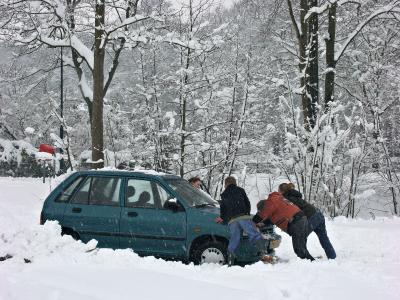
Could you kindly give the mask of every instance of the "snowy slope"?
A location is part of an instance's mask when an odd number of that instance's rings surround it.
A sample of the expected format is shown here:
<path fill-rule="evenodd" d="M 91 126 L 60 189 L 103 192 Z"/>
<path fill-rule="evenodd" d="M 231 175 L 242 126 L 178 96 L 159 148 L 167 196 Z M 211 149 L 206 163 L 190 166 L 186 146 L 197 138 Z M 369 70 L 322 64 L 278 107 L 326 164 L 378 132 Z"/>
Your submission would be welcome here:
<path fill-rule="evenodd" d="M 290 259 L 289 263 L 284 263 L 273 266 L 259 263 L 244 268 L 209 265 L 197 267 L 174 262 L 168 262 L 150 257 L 142 259 L 131 251 L 123 250 L 114 251 L 107 249 L 90 251 L 95 245 L 94 241 L 87 245 L 74 241 L 69 237 L 60 237 L 60 227 L 53 221 L 43 226 L 38 225 L 42 202 L 49 190 L 49 184 L 36 179 L 22 179 L 0 178 L 0 256 L 10 253 L 15 257 L 0 263 L 0 300 L 55 300 L 72 299 L 76 300 L 137 299 L 271 299 L 383 299 L 387 300 L 400 298 L 400 244 L 398 240 L 400 233 L 400 218 L 379 218 L 375 220 L 350 220 L 339 218 L 328 222 L 328 231 L 338 254 L 338 259 L 334 261 L 321 260 L 313 263 L 298 260 L 293 253 L 289 238 L 283 233 L 283 242 L 278 251 L 279 256 Z M 308 241 L 310 252 L 315 255 L 324 254 L 313 234 Z M 24 257 L 33 261 L 29 264 L 23 263 Z"/>

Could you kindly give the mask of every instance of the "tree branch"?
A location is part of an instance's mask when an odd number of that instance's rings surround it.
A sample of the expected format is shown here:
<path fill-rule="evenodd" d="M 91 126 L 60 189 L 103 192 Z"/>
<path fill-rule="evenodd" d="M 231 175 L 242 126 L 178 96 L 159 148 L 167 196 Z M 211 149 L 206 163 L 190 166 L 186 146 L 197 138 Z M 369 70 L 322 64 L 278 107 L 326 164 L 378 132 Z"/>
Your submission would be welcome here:
<path fill-rule="evenodd" d="M 394 1 L 393 3 L 373 12 L 370 16 L 358 25 L 348 37 L 337 53 L 335 55 L 335 62 L 337 62 L 342 56 L 347 48 L 361 30 L 370 22 L 378 16 L 384 14 L 388 14 L 394 10 L 399 5 L 399 1 Z"/>
<path fill-rule="evenodd" d="M 292 23 L 294 29 L 296 34 L 297 39 L 300 41 L 301 39 L 301 34 L 298 23 L 297 22 L 295 18 L 292 6 L 291 0 L 287 0 L 288 10 L 289 8 L 289 13 Z"/>

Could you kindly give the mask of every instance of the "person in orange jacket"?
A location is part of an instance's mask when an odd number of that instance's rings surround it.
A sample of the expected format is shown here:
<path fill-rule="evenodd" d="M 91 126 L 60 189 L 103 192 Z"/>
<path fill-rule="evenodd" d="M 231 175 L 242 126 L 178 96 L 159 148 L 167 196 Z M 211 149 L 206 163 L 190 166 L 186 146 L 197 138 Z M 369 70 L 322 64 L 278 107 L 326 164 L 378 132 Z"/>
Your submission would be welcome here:
<path fill-rule="evenodd" d="M 335 250 L 332 245 L 328 236 L 325 223 L 325 218 L 321 211 L 314 206 L 303 199 L 301 193 L 295 189 L 294 183 L 281 183 L 278 189 L 281 194 L 288 200 L 297 206 L 303 211 L 307 218 L 309 226 L 309 230 L 308 233 L 314 232 L 318 237 L 319 241 L 325 252 L 328 259 L 336 259 L 336 254 Z"/>
<path fill-rule="evenodd" d="M 294 251 L 299 258 L 304 259 L 314 260 L 313 256 L 307 251 L 308 222 L 304 213 L 295 205 L 284 198 L 280 192 L 274 192 L 269 195 L 267 199 L 259 201 L 257 205 L 257 214 L 253 217 L 253 221 L 257 224 L 267 220 L 274 224 L 287 233 L 292 237 L 292 242 Z"/>

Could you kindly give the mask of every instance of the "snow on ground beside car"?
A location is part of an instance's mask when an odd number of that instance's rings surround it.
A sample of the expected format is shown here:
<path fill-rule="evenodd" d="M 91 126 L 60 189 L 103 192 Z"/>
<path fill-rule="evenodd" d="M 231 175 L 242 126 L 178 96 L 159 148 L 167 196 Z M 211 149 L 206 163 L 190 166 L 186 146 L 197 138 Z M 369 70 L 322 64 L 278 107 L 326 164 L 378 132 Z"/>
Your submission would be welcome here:
<path fill-rule="evenodd" d="M 400 232 L 400 218 L 378 218 L 374 220 L 349 220 L 341 217 L 327 223 L 328 231 L 339 258 L 332 262 L 324 259 L 312 263 L 297 259 L 293 253 L 289 237 L 282 232 L 283 240 L 277 253 L 281 258 L 289 259 L 288 263 L 273 265 L 256 264 L 242 268 L 213 265 L 193 266 L 177 262 L 165 261 L 151 257 L 141 258 L 131 251 L 125 250 L 95 249 L 95 241 L 85 244 L 73 240 L 69 236 L 60 237 L 60 228 L 56 222 L 49 222 L 42 226 L 38 225 L 40 212 L 43 201 L 49 191 L 49 183 L 43 184 L 40 179 L 22 179 L 0 178 L 0 257 L 10 253 L 14 257 L 0 263 L 0 300 L 55 300 L 72 299 L 76 300 L 143 299 L 255 299 L 386 299 L 399 299 L 400 292 L 400 243 L 398 239 Z M 315 236 L 311 235 L 308 243 L 310 252 L 315 255 L 324 255 Z M 33 263 L 24 263 L 24 258 L 29 259 Z"/>

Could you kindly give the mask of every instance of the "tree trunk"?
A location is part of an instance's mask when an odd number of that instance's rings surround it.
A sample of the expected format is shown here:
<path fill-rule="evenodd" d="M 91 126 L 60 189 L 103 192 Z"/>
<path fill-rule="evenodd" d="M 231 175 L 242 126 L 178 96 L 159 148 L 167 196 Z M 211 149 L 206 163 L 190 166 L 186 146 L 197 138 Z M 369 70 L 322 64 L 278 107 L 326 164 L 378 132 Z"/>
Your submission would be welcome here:
<path fill-rule="evenodd" d="M 78 81 L 81 82 L 82 79 L 85 80 L 82 65 L 82 59 L 79 55 L 75 49 L 71 48 L 71 54 L 74 67 L 78 77 Z M 76 25 L 75 22 L 75 3 L 68 2 L 67 6 L 68 18 L 67 20 L 69 28 L 72 34 L 74 34 Z M 87 105 L 88 109 L 89 117 L 90 124 L 92 124 L 92 99 L 89 98 L 85 93 L 81 84 L 79 84 L 79 86 L 82 97 Z"/>
<path fill-rule="evenodd" d="M 187 105 L 187 87 L 189 83 L 189 76 L 187 72 L 185 73 L 182 84 L 180 95 L 180 104 L 181 122 L 181 126 L 180 131 L 181 129 L 180 150 L 180 166 L 179 173 L 182 179 L 185 173 L 186 139 L 187 135 L 186 134 L 186 129 L 187 121 L 186 123 Z M 188 70 L 190 66 L 191 60 L 190 61 L 191 56 L 191 52 L 190 48 L 187 48 L 185 66 L 185 70 Z"/>
<path fill-rule="evenodd" d="M 336 2 L 331 4 L 329 8 L 328 17 L 328 38 L 325 39 L 326 47 L 326 66 L 327 68 L 325 78 L 325 109 L 329 109 L 329 103 L 334 101 L 334 94 L 335 72 L 336 63 L 335 58 L 335 47 L 336 25 L 336 10 L 337 6 Z"/>
<path fill-rule="evenodd" d="M 308 11 L 308 0 L 300 0 L 300 28 L 299 51 L 299 60 L 300 82 L 300 86 L 302 91 L 301 98 L 303 111 L 304 127 L 308 130 L 310 130 L 310 121 L 312 116 L 311 113 L 311 100 L 308 95 L 307 92 L 308 79 L 307 74 L 307 57 L 308 35 L 308 24 L 305 18 Z"/>
<path fill-rule="evenodd" d="M 297 22 L 294 12 L 291 0 L 287 0 L 287 4 L 291 21 L 297 38 L 299 52 L 299 71 L 301 94 L 301 103 L 303 111 L 303 120 L 304 128 L 309 131 L 314 126 L 316 117 L 316 104 L 318 101 L 318 21 L 318 15 L 314 13 L 307 21 L 306 16 L 309 11 L 309 6 L 317 6 L 319 0 L 300 0 L 300 20 Z"/>
<path fill-rule="evenodd" d="M 105 43 L 104 38 L 105 1 L 106 0 L 96 0 L 95 34 L 94 55 L 93 82 L 93 95 L 92 118 L 91 124 L 92 146 L 92 168 L 100 168 L 104 167 L 104 154 L 103 150 L 104 146 L 103 135 L 103 104 L 104 94 L 103 90 L 104 84 L 104 65 L 105 51 L 104 47 Z"/>
<path fill-rule="evenodd" d="M 181 115 L 181 128 L 180 151 L 180 168 L 179 173 L 182 178 L 184 175 L 185 152 L 186 132 L 186 109 L 187 105 L 186 100 L 186 95 L 182 95 L 181 102 L 181 109 L 180 107 Z"/>
<path fill-rule="evenodd" d="M 318 39 L 319 21 L 318 14 L 314 13 L 309 17 L 308 21 L 309 29 L 308 27 L 309 41 L 309 54 L 308 59 L 309 61 L 307 70 L 306 75 L 308 77 L 307 92 L 309 98 L 310 96 L 311 104 L 309 108 L 310 110 L 310 119 L 309 121 L 312 128 L 315 126 L 317 111 L 317 105 L 319 101 L 319 89 L 318 50 L 319 46 Z M 309 8 L 318 6 L 318 0 L 309 0 Z"/>
<path fill-rule="evenodd" d="M 189 81 L 189 77 L 188 72 L 185 72 L 181 88 L 180 95 L 180 102 L 181 124 L 180 155 L 180 166 L 179 173 L 182 178 L 185 173 L 186 139 L 187 135 L 186 130 L 187 121 L 186 123 L 187 105 L 188 89 Z M 194 15 L 193 8 L 193 4 L 192 0 L 189 0 L 189 27 L 190 39 L 192 36 L 193 28 L 195 20 Z M 182 60 L 182 54 L 181 57 L 181 65 L 185 64 L 185 71 L 187 71 L 191 64 L 191 57 L 192 53 L 191 48 L 188 47 L 186 50 L 185 60 Z"/>

